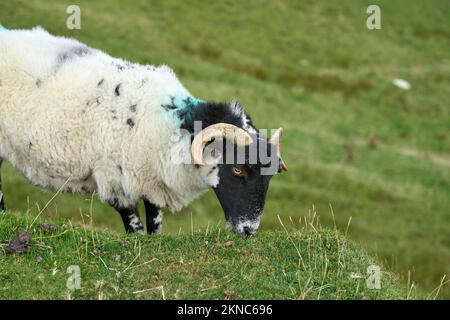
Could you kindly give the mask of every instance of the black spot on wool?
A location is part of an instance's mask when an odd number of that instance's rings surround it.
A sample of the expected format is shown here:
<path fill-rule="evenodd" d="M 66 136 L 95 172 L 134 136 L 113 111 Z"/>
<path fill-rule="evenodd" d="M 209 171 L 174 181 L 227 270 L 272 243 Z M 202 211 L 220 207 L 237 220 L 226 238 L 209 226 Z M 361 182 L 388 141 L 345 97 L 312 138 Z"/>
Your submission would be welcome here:
<path fill-rule="evenodd" d="M 132 105 L 130 107 L 130 111 L 134 113 L 135 111 L 136 113 L 137 108 L 137 104 Z"/>
<path fill-rule="evenodd" d="M 177 106 L 175 104 L 175 97 L 173 96 L 171 96 L 170 99 L 171 100 L 170 103 L 161 105 L 161 107 L 165 109 L 167 111 L 173 110 L 177 108 Z"/>
<path fill-rule="evenodd" d="M 143 79 L 140 84 L 139 89 L 141 88 L 145 85 L 148 80 L 149 79 Z"/>
<path fill-rule="evenodd" d="M 58 60 L 60 63 L 64 63 L 66 61 L 74 58 L 75 57 L 79 57 L 87 55 L 91 53 L 91 49 L 86 46 L 81 45 L 72 47 L 65 51 L 60 53 L 58 56 Z"/>
<path fill-rule="evenodd" d="M 208 176 L 214 172 L 214 169 L 215 171 L 217 167 L 215 166 L 213 166 L 209 172 L 207 173 L 207 177 Z"/>
<path fill-rule="evenodd" d="M 61 65 L 75 58 L 76 57 L 82 57 L 91 54 L 92 50 L 88 47 L 83 45 L 77 45 L 68 48 L 64 51 L 58 54 L 57 59 L 56 67 L 55 68 L 55 73 L 61 66 Z"/>
<path fill-rule="evenodd" d="M 127 125 L 131 128 L 133 128 L 135 124 L 133 120 L 134 119 L 128 118 L 126 124 L 127 122 Z"/>
<path fill-rule="evenodd" d="M 112 65 L 119 71 L 121 71 L 133 69 L 136 67 L 134 65 L 128 62 L 119 63 L 117 62 L 113 62 Z"/>
<path fill-rule="evenodd" d="M 119 71 L 123 71 L 125 68 L 125 66 L 121 64 L 114 62 L 112 63 L 114 67 L 116 67 Z"/>
<path fill-rule="evenodd" d="M 116 96 L 120 96 L 120 88 L 121 84 L 119 84 L 115 87 L 115 91 L 114 91 Z"/>
<path fill-rule="evenodd" d="M 104 79 L 102 79 L 98 82 L 97 86 L 101 86 L 104 82 Z"/>

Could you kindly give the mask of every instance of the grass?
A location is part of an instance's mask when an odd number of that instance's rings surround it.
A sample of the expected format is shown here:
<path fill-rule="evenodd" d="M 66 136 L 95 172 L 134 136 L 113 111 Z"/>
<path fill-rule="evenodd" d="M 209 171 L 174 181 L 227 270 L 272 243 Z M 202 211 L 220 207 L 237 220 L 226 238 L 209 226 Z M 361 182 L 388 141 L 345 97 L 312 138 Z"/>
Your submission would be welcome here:
<path fill-rule="evenodd" d="M 4 255 L 0 248 L 0 299 L 318 299 L 401 299 L 421 297 L 419 293 L 401 284 L 396 276 L 382 268 L 381 289 L 369 289 L 366 284 L 367 267 L 377 263 L 357 246 L 349 242 L 336 231 L 319 227 L 313 216 L 302 228 L 297 226 L 294 232 L 267 232 L 247 240 L 238 237 L 217 227 L 188 234 L 145 237 L 135 235 L 124 237 L 98 231 L 88 225 L 75 226 L 69 222 L 62 220 L 50 231 L 42 231 L 39 219 L 33 225 L 31 217 L 4 212 L 0 217 L 0 245 L 4 248 L 17 231 L 29 231 L 32 235 L 28 253 Z M 71 266 L 78 266 L 81 274 L 80 290 L 69 290 L 66 285 L 71 274 L 66 270 Z"/>
<path fill-rule="evenodd" d="M 0 23 L 9 28 L 28 28 L 39 24 L 55 34 L 73 37 L 116 56 L 143 63 L 170 65 L 193 95 L 203 99 L 220 100 L 239 99 L 260 128 L 284 127 L 283 156 L 290 171 L 274 178 L 269 189 L 261 230 L 281 231 L 277 216 L 297 221 L 307 215 L 313 204 L 322 215 L 321 220 L 326 227 L 335 225 L 328 211 L 333 207 L 338 230 L 345 231 L 350 217 L 352 221 L 348 236 L 398 274 L 405 285 L 410 277 L 420 289 L 429 292 L 438 286 L 443 276 L 450 273 L 450 197 L 450 114 L 450 22 L 448 18 L 450 4 L 447 0 L 415 1 L 413 5 L 407 0 L 285 1 L 219 1 L 204 3 L 189 1 L 136 1 L 131 5 L 118 0 L 96 2 L 81 0 L 82 30 L 66 30 L 66 7 L 72 2 L 57 0 L 7 0 L 0 3 Z M 196 229 L 221 223 L 223 213 L 212 192 L 192 203 L 183 215 L 165 215 L 164 236 L 191 231 L 191 215 Z M 54 194 L 41 192 L 27 183 L 8 165 L 3 170 L 5 196 L 9 209 L 36 214 Z M 82 221 L 78 211 L 89 212 L 90 197 L 61 195 L 43 213 L 44 217 L 69 218 L 75 223 Z M 122 231 L 120 219 L 109 206 L 93 201 L 94 224 L 97 228 Z M 365 26 L 368 4 L 377 4 L 381 7 L 382 29 L 369 31 Z M 393 78 L 404 78 L 412 84 L 411 90 L 404 91 L 391 84 Z M 442 288 L 440 298 L 450 298 L 450 288 Z"/>

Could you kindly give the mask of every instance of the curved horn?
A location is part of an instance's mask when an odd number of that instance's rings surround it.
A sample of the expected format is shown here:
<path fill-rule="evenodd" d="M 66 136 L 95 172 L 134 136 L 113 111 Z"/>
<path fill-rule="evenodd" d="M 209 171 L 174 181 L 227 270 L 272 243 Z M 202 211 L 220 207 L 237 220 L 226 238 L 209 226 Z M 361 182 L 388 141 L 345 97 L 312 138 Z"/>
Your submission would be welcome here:
<path fill-rule="evenodd" d="M 276 146 L 277 154 L 278 158 L 279 157 L 282 170 L 282 171 L 286 171 L 288 170 L 286 165 L 284 162 L 281 157 L 280 146 L 280 142 L 283 130 L 282 128 L 278 128 L 272 136 L 270 140 L 270 143 Z"/>
<path fill-rule="evenodd" d="M 191 153 L 195 164 L 203 165 L 203 150 L 206 144 L 214 138 L 220 137 L 221 138 L 225 138 L 231 140 L 236 144 L 241 145 L 247 145 L 252 144 L 253 140 L 249 133 L 242 129 L 234 125 L 226 123 L 218 123 L 207 127 L 197 134 L 194 139 L 191 146 Z"/>

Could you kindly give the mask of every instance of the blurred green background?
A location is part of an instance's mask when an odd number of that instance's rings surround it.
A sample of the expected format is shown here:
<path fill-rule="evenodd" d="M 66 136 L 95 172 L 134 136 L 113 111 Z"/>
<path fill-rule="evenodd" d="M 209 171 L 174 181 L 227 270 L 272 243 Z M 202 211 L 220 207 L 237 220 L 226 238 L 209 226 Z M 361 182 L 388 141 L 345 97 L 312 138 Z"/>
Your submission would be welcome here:
<path fill-rule="evenodd" d="M 284 127 L 282 154 L 290 170 L 272 179 L 260 230 L 281 229 L 277 214 L 289 226 L 315 211 L 323 224 L 333 226 L 332 206 L 337 227 L 345 233 L 350 218 L 349 237 L 386 262 L 387 266 L 400 273 L 406 284 L 409 276 L 420 288 L 429 292 L 438 286 L 443 276 L 450 273 L 450 6 L 449 0 L 419 1 L 355 1 L 143 1 L 76 1 L 81 9 L 81 30 L 68 30 L 66 8 L 74 2 L 54 0 L 20 1 L 2 0 L 0 4 L 0 23 L 7 28 L 27 28 L 40 25 L 53 34 L 74 37 L 111 55 L 146 64 L 168 64 L 174 69 L 182 82 L 194 96 L 212 100 L 239 99 L 260 129 Z M 166 214 L 162 232 L 174 234 L 223 223 L 223 212 L 214 194 L 209 192 L 178 215 Z M 7 208 L 35 215 L 55 193 L 41 191 L 28 184 L 8 163 L 2 170 Z M 89 214 L 90 196 L 59 195 L 45 210 L 44 217 L 70 217 L 73 222 L 81 221 L 80 211 Z M 93 217 L 95 226 L 123 233 L 119 215 L 106 205 L 94 200 Z M 366 29 L 367 6 L 375 3 L 381 7 L 382 30 Z M 391 83 L 395 77 L 411 82 L 411 90 L 402 90 Z M 440 297 L 450 297 L 448 286 Z"/>

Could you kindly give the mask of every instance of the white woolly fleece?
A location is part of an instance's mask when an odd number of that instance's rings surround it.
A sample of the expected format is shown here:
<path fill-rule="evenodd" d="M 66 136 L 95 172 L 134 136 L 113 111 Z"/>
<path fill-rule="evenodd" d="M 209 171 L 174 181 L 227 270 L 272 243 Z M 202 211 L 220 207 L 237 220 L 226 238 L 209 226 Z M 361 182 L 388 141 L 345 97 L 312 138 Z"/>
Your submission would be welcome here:
<path fill-rule="evenodd" d="M 180 125 L 180 120 L 160 107 L 162 102 L 170 96 L 191 96 L 179 81 L 171 69 L 166 66 L 157 67 L 132 64 L 120 59 L 113 58 L 102 52 L 88 47 L 75 40 L 52 36 L 39 27 L 31 30 L 0 31 L 0 159 L 7 159 L 34 184 L 46 188 L 59 189 L 64 185 L 63 191 L 76 192 L 97 192 L 102 201 L 116 201 L 123 206 L 135 205 L 142 197 L 161 207 L 167 207 L 172 211 L 178 211 L 208 187 L 199 170 L 192 165 L 171 163 L 169 150 L 176 148 L 185 153 L 190 153 L 190 141 L 188 137 L 175 142 L 169 138 Z"/>

